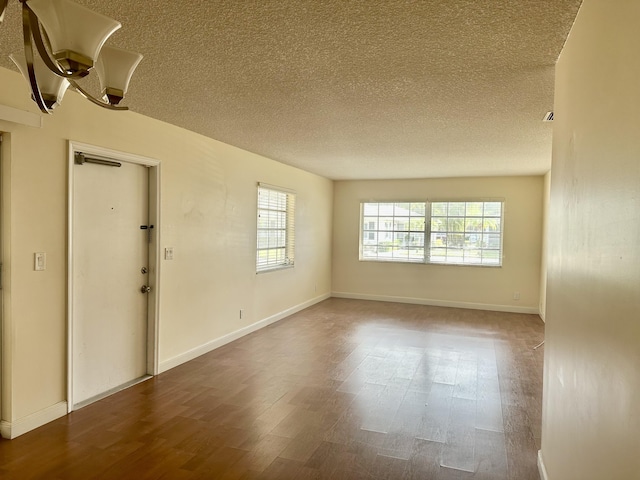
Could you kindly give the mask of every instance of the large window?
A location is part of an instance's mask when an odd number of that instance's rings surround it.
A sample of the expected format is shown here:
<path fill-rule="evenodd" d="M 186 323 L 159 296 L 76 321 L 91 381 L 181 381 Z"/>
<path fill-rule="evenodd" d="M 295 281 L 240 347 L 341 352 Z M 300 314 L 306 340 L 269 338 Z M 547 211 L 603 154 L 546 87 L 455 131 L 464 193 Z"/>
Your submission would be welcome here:
<path fill-rule="evenodd" d="M 257 247 L 256 268 L 259 272 L 294 266 L 294 250 L 295 234 L 294 230 L 295 208 L 295 193 L 263 184 L 258 185 L 257 232 Z"/>
<path fill-rule="evenodd" d="M 436 201 L 434 202 L 369 202 L 361 204 L 361 227 L 360 260 L 496 266 L 500 266 L 502 262 L 502 225 L 503 201 Z"/>

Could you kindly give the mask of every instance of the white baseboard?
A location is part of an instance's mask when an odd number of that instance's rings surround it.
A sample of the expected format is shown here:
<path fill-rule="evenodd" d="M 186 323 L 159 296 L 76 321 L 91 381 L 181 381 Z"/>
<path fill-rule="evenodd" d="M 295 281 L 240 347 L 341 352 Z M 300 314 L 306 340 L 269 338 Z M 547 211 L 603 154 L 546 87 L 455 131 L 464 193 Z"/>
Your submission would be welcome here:
<path fill-rule="evenodd" d="M 541 480 L 549 480 L 549 479 L 544 463 L 541 450 L 539 450 L 538 453 L 538 461 L 537 459 L 538 468 Z"/>
<path fill-rule="evenodd" d="M 45 409 L 22 418 L 11 422 L 3 420 L 0 424 L 0 434 L 3 438 L 12 439 L 17 437 L 57 419 L 67 415 L 67 402 L 63 401 L 51 406 Z"/>
<path fill-rule="evenodd" d="M 517 313 L 530 314 L 539 314 L 538 308 L 533 307 L 521 307 L 508 305 L 488 304 L 439 300 L 420 298 L 375 295 L 369 294 L 361 294 L 341 292 L 332 292 L 332 297 L 341 298 L 378 301 L 389 302 L 414 304 L 434 306 L 459 308 Z"/>
<path fill-rule="evenodd" d="M 331 294 L 325 294 L 290 308 L 223 336 L 208 342 L 198 347 L 192 349 L 179 355 L 160 362 L 159 367 L 159 374 L 170 369 L 187 362 L 251 333 L 274 323 L 331 297 Z"/>

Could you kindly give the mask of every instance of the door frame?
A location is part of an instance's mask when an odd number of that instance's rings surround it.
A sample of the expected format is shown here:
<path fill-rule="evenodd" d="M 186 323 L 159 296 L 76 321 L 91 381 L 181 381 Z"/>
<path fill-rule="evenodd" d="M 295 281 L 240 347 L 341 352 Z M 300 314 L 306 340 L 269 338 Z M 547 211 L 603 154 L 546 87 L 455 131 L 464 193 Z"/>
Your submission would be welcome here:
<path fill-rule="evenodd" d="M 9 184 L 4 181 L 8 176 L 5 172 L 5 168 L 9 169 L 5 165 L 5 150 L 7 142 L 8 133 L 0 130 L 0 438 L 3 437 L 2 432 L 4 424 L 7 420 L 4 418 L 2 405 L 4 397 L 4 393 L 5 363 L 7 363 L 8 357 L 5 353 L 6 348 L 5 339 L 6 334 L 5 325 L 5 312 L 4 312 L 6 284 L 5 265 L 5 249 L 5 219 L 8 213 L 5 207 L 7 203 L 5 196 L 6 186 Z"/>
<path fill-rule="evenodd" d="M 74 411 L 73 388 L 73 334 L 74 330 L 73 305 L 73 255 L 74 251 L 73 238 L 74 188 L 74 154 L 79 151 L 88 154 L 111 158 L 117 161 L 145 166 L 149 169 L 149 224 L 154 225 L 152 239 L 149 245 L 149 284 L 152 288 L 148 295 L 147 332 L 147 361 L 146 374 L 153 377 L 159 373 L 159 344 L 160 284 L 160 236 L 161 162 L 151 158 L 73 141 L 68 141 L 68 226 L 67 235 L 68 239 L 67 260 L 67 408 L 68 412 Z"/>

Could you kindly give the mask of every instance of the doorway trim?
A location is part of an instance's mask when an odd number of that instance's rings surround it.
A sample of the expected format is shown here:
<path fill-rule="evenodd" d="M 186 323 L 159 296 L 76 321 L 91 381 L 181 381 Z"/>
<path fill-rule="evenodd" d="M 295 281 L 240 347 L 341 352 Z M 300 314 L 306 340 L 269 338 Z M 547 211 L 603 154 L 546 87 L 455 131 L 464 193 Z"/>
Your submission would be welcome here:
<path fill-rule="evenodd" d="M 146 375 L 155 376 L 159 371 L 159 350 L 160 280 L 160 236 L 161 162 L 151 158 L 73 141 L 68 141 L 68 180 L 67 279 L 67 411 L 72 412 L 76 406 L 73 397 L 73 334 L 74 330 L 73 307 L 73 254 L 74 250 L 73 239 L 74 183 L 74 154 L 78 152 L 110 158 L 123 162 L 146 166 L 149 170 L 149 217 L 151 224 L 155 226 L 153 235 L 149 247 L 149 284 L 152 288 L 149 293 L 147 323 L 147 358 Z"/>

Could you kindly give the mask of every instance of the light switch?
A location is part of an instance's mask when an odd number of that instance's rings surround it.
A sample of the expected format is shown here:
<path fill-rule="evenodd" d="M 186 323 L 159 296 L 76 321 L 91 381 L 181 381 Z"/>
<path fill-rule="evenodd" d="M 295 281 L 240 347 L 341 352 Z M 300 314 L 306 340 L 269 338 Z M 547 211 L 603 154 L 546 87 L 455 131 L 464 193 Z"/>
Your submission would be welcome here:
<path fill-rule="evenodd" d="M 173 247 L 165 247 L 165 260 L 173 260 Z"/>
<path fill-rule="evenodd" d="M 34 255 L 34 270 L 37 271 L 44 271 L 46 268 L 46 253 L 42 252 L 36 252 Z"/>

